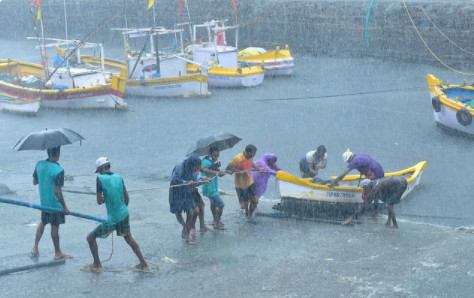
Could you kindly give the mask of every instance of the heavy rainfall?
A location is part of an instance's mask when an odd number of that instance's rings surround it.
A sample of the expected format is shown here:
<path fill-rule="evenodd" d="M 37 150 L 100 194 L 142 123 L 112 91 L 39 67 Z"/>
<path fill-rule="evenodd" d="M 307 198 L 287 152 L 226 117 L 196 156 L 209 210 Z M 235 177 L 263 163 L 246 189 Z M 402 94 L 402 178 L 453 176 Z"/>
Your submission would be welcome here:
<path fill-rule="evenodd" d="M 0 297 L 90 296 L 119 297 L 139 296 L 180 297 L 471 297 L 474 290 L 474 184 L 472 166 L 474 123 L 466 123 L 474 114 L 469 102 L 474 92 L 473 0 L 362 1 L 214 0 L 131 0 L 109 1 L 87 0 L 0 0 L 0 134 L 0 202 L 2 223 L 0 249 Z M 240 139 L 219 154 L 221 176 L 201 179 L 218 180 L 218 192 L 224 203 L 222 222 L 215 222 L 203 184 L 197 187 L 204 203 L 204 224 L 214 231 L 204 231 L 198 216 L 194 231 L 184 212 L 184 228 L 170 210 L 170 191 L 179 199 L 190 196 L 186 179 L 173 172 L 176 165 L 193 159 L 193 143 L 225 131 Z M 64 185 L 60 188 L 70 214 L 59 227 L 60 254 L 54 248 L 50 223 L 46 225 L 37 252 L 34 246 L 35 236 L 47 211 L 24 207 L 43 208 L 38 185 L 32 184 L 42 172 L 38 169 L 48 157 L 47 150 L 18 150 L 17 142 L 31 132 L 68 128 L 83 137 L 61 147 L 58 163 L 64 171 Z M 338 184 L 326 186 L 351 165 L 351 161 L 360 153 L 366 153 L 382 166 L 386 176 L 402 171 L 409 184 L 405 196 L 393 205 L 399 229 L 386 227 L 388 203 L 380 205 L 376 223 L 369 210 L 349 224 L 343 224 L 354 212 L 340 212 L 343 205 L 363 206 L 361 196 L 371 189 L 360 182 L 374 172 L 353 170 Z M 252 216 L 247 217 L 237 197 L 248 197 L 251 207 L 256 205 L 251 188 L 236 187 L 235 176 L 242 177 L 251 164 L 234 163 L 250 143 L 256 146 L 255 171 L 260 171 L 262 157 L 276 156 L 281 172 L 266 169 L 268 184 Z M 108 197 L 107 164 L 118 180 L 122 176 L 129 198 L 128 211 L 131 236 L 121 237 L 114 232 L 106 240 L 95 230 L 103 219 L 110 219 Z M 74 64 L 82 57 L 73 49 L 83 45 L 80 54 L 94 56 L 100 66 L 101 44 L 104 56 L 118 62 L 117 67 L 95 72 L 99 87 L 83 86 L 75 88 L 54 81 L 71 75 L 86 70 Z M 290 54 L 295 64 L 287 75 L 271 74 L 271 62 L 236 60 L 236 52 L 250 47 Z M 325 181 L 315 184 L 301 178 L 299 161 L 322 144 L 326 149 L 325 167 L 321 167 L 316 177 Z M 96 236 L 102 270 L 92 270 L 91 239 Z M 134 238 L 148 267 L 140 266 L 135 248 L 129 240 Z M 191 92 L 180 90 L 189 74 L 195 84 Z M 234 75 L 221 74 L 219 64 L 230 63 Z M 193 36 L 193 26 L 202 24 L 209 32 Z M 100 96 L 88 101 L 89 90 L 100 88 Z M 413 174 L 411 167 L 425 160 L 426 166 Z M 464 92 L 451 101 L 442 91 L 449 92 Z M 316 203 L 319 192 L 332 198 Z M 144 87 L 160 82 L 149 94 Z M 352 176 L 354 183 L 344 188 L 344 181 Z M 468 119 L 460 116 L 455 110 L 466 111 Z M 97 205 L 102 192 L 106 203 Z M 293 202 L 291 210 L 284 209 L 285 203 Z M 239 77 L 227 87 L 218 86 Z M 208 59 L 217 61 L 197 61 L 200 55 Z M 91 59 L 82 64 L 93 67 Z M 426 81 L 430 73 L 435 83 Z M 338 209 L 329 215 L 327 208 Z"/>

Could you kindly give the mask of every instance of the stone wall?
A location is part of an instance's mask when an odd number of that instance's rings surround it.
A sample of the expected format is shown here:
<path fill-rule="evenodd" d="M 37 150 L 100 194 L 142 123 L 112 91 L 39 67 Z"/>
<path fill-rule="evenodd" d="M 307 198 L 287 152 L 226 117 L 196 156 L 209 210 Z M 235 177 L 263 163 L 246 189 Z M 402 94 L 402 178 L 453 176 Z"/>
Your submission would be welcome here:
<path fill-rule="evenodd" d="M 239 47 L 256 46 L 271 48 L 277 45 L 289 44 L 294 53 L 321 56 L 366 57 L 380 59 L 397 59 L 416 62 L 439 64 L 432 54 L 427 50 L 413 26 L 402 1 L 375 1 L 371 11 L 369 23 L 369 46 L 366 45 L 365 29 L 367 11 L 370 1 L 345 1 L 237 0 L 239 22 L 242 26 L 239 30 Z M 407 5 L 416 27 L 430 48 L 441 60 L 449 65 L 471 72 L 474 65 L 474 17 L 474 5 L 470 3 L 419 0 L 419 2 L 409 1 Z M 96 28 L 100 23 L 116 14 L 133 0 L 114 1 L 68 0 L 67 6 L 69 37 L 81 39 Z M 27 0 L 3 0 L 0 4 L 0 30 L 2 38 L 22 38 L 36 34 L 32 29 L 32 19 Z M 231 0 L 188 0 L 190 15 L 193 24 L 212 19 L 228 19 L 228 25 L 236 24 Z M 46 36 L 64 38 L 64 23 L 63 0 L 43 0 L 43 13 Z M 170 28 L 179 21 L 178 1 L 158 0 L 155 9 L 155 14 L 159 24 Z M 151 27 L 153 20 L 153 12 L 146 10 L 147 1 L 141 0 L 127 15 L 127 23 L 129 27 Z M 104 29 L 91 40 L 120 45 L 121 39 L 117 34 Z M 125 17 L 120 17 L 110 27 L 125 27 Z M 188 21 L 187 10 L 183 10 L 183 21 Z M 234 40 L 230 33 L 227 40 Z"/>

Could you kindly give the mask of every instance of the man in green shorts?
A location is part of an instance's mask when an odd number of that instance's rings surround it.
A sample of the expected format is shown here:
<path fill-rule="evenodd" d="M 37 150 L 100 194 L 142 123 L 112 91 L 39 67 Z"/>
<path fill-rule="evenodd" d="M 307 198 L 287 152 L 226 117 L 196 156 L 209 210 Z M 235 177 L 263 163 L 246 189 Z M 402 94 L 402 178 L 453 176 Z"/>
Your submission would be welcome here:
<path fill-rule="evenodd" d="M 54 259 L 59 260 L 57 259 L 73 258 L 70 256 L 62 253 L 59 242 L 59 225 L 65 223 L 65 215 L 70 214 L 63 197 L 61 189 L 64 184 L 64 171 L 58 163 L 60 155 L 60 147 L 56 147 L 47 149 L 48 156 L 48 160 L 39 161 L 36 166 L 33 175 L 33 185 L 39 185 L 40 198 L 41 206 L 63 210 L 62 212 L 41 211 L 41 221 L 37 229 L 34 246 L 31 252 L 32 255 L 36 257 L 39 255 L 38 245 L 44 231 L 45 226 L 49 223 L 51 226 L 51 235 L 55 251 Z"/>
<path fill-rule="evenodd" d="M 97 203 L 100 205 L 105 202 L 107 211 L 107 221 L 101 224 L 88 235 L 87 238 L 94 262 L 92 264 L 82 267 L 81 270 L 95 272 L 101 272 L 102 266 L 99 257 L 96 237 L 106 238 L 115 230 L 118 236 L 123 236 L 125 240 L 131 247 L 141 263 L 133 267 L 135 270 L 150 271 L 150 269 L 143 257 L 138 244 L 131 235 L 129 220 L 129 212 L 127 207 L 129 202 L 129 196 L 121 176 L 114 174 L 110 171 L 110 162 L 108 158 L 104 157 L 100 157 L 96 162 L 96 167 L 99 174 L 97 178 Z"/>

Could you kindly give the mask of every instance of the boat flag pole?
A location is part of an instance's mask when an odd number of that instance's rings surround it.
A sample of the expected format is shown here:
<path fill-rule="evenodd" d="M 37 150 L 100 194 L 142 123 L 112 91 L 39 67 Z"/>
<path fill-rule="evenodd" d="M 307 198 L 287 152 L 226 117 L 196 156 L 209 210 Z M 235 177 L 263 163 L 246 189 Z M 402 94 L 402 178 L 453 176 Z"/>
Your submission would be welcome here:
<path fill-rule="evenodd" d="M 45 211 L 58 212 L 64 213 L 64 211 L 60 209 L 41 206 L 36 204 L 29 203 L 16 200 L 12 200 L 8 199 L 0 198 L 0 202 L 9 204 L 22 206 Z M 69 216 L 70 215 L 77 217 L 100 222 L 106 222 L 106 220 L 101 218 L 84 214 L 83 214 L 76 212 L 70 212 Z"/>

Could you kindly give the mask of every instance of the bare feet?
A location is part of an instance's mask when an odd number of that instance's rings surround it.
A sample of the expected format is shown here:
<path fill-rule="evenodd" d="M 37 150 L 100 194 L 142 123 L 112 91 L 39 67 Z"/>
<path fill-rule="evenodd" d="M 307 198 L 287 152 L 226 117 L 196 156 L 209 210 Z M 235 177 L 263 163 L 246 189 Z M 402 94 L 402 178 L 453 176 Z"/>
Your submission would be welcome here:
<path fill-rule="evenodd" d="M 196 243 L 194 240 L 188 239 L 184 242 L 188 243 L 186 244 L 195 245 Z"/>
<path fill-rule="evenodd" d="M 204 226 L 200 228 L 201 233 L 202 232 L 206 232 L 206 231 L 210 232 L 214 232 L 214 229 L 211 228 L 205 225 Z"/>
<path fill-rule="evenodd" d="M 346 225 L 352 222 L 353 218 L 351 217 L 341 223 L 342 225 Z"/>
<path fill-rule="evenodd" d="M 368 223 L 377 224 L 378 222 L 378 220 L 376 219 L 372 219 L 368 221 L 370 222 Z"/>
<path fill-rule="evenodd" d="M 143 265 L 142 264 L 138 264 L 136 265 L 131 268 L 133 270 L 131 271 L 135 271 L 142 272 L 151 273 L 151 269 L 147 264 Z"/>
<path fill-rule="evenodd" d="M 31 252 L 31 257 L 36 257 L 34 258 L 39 257 L 39 253 L 37 249 L 33 249 Z"/>
<path fill-rule="evenodd" d="M 102 266 L 95 265 L 94 262 L 93 264 L 87 265 L 80 268 L 81 270 L 90 272 L 99 273 L 102 271 Z"/>
<path fill-rule="evenodd" d="M 72 256 L 61 253 L 61 254 L 56 255 L 54 256 L 54 260 L 66 259 L 70 259 L 74 258 Z"/>

